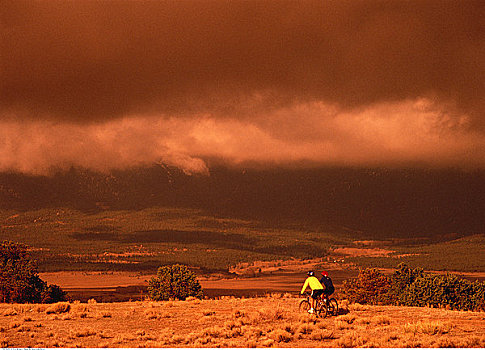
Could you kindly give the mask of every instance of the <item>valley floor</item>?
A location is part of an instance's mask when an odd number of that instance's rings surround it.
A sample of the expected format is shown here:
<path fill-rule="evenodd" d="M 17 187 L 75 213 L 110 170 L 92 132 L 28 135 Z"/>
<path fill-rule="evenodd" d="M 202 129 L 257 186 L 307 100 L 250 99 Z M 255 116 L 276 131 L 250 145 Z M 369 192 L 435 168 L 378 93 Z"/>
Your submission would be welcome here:
<path fill-rule="evenodd" d="M 147 301 L 116 303 L 78 302 L 47 305 L 26 304 L 22 305 L 0 304 L 0 347 L 199 347 L 485 347 L 485 313 L 455 311 L 440 309 L 386 306 L 365 306 L 357 304 L 347 305 L 342 301 L 342 315 L 321 320 L 298 311 L 299 299 L 288 295 L 274 294 L 266 297 L 252 298 L 223 297 L 219 299 L 157 302 Z"/>

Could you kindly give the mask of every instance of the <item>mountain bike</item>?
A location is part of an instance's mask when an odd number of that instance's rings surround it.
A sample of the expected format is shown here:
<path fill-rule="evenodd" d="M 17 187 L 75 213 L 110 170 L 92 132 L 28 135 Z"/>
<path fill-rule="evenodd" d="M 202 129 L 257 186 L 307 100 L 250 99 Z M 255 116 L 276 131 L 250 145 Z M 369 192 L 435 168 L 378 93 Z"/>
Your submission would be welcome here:
<path fill-rule="evenodd" d="M 324 296 L 320 296 L 315 301 L 315 305 L 314 314 L 318 317 L 322 317 L 324 318 L 328 316 L 338 316 L 338 301 L 334 298 L 329 299 Z M 306 293 L 306 298 L 300 302 L 299 306 L 299 310 L 303 312 L 307 312 L 311 307 L 311 298 L 312 298 L 310 293 Z"/>

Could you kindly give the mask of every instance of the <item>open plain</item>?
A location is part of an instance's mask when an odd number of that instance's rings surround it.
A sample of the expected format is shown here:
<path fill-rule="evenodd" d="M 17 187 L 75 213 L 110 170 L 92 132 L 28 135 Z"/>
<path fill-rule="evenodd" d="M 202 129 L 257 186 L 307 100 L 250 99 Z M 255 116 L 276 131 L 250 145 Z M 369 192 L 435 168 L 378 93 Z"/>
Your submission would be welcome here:
<path fill-rule="evenodd" d="M 485 312 L 465 312 L 440 309 L 390 306 L 371 306 L 341 302 L 341 311 L 339 316 L 319 318 L 298 311 L 299 299 L 289 295 L 273 294 L 265 297 L 251 298 L 226 297 L 202 300 L 190 298 L 186 301 L 172 301 L 160 302 L 144 301 L 117 303 L 96 303 L 93 299 L 87 303 L 60 303 L 51 305 L 21 304 L 14 305 L 0 304 L 0 339 L 2 347 L 202 347 L 485 347 Z"/>

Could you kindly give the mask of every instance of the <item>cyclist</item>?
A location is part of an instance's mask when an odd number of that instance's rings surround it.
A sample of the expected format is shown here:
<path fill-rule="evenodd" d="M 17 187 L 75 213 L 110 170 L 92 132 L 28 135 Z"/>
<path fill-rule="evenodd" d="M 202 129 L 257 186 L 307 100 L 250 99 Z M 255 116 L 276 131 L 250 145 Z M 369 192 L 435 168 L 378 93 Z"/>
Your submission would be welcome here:
<path fill-rule="evenodd" d="M 317 278 L 315 276 L 313 271 L 308 271 L 307 274 L 307 279 L 306 279 L 301 291 L 301 294 L 303 294 L 308 286 L 312 289 L 312 295 L 311 293 L 312 299 L 311 308 L 307 311 L 310 313 L 314 313 L 315 305 L 315 300 L 323 294 L 324 290 L 324 288 Z"/>
<path fill-rule="evenodd" d="M 320 280 L 320 282 L 325 288 L 324 293 L 327 299 L 328 299 L 330 295 L 334 293 L 335 289 L 333 285 L 333 283 L 331 279 L 328 275 L 328 272 L 326 271 L 321 272 L 322 276 Z"/>

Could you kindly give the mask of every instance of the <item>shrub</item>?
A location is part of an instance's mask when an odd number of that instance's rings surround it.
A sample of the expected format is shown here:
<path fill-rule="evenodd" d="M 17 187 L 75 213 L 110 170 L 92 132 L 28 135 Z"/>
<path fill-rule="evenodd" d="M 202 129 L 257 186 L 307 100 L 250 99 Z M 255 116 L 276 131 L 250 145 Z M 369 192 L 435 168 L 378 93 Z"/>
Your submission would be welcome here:
<path fill-rule="evenodd" d="M 361 271 L 356 279 L 344 281 L 343 288 L 343 293 L 350 301 L 365 304 L 396 304 L 408 306 L 448 307 L 457 310 L 485 310 L 485 283 L 477 281 L 472 282 L 452 274 L 439 275 L 426 273 L 420 268 L 411 268 L 401 263 L 395 272 L 388 278 L 375 269 L 366 269 Z"/>
<path fill-rule="evenodd" d="M 22 244 L 5 241 L 0 246 L 0 301 L 6 303 L 52 303 L 66 300 L 66 294 L 57 285 L 47 285 L 38 275 L 36 263 L 29 257 L 26 246 Z"/>
<path fill-rule="evenodd" d="M 400 304 L 404 304 L 403 293 L 415 280 L 424 276 L 424 271 L 420 268 L 415 268 L 413 269 L 402 263 L 398 265 L 397 270 L 391 275 L 390 282 L 389 296 L 390 302 Z"/>
<path fill-rule="evenodd" d="M 360 271 L 358 277 L 354 279 L 344 281 L 342 290 L 343 296 L 351 302 L 365 304 L 371 304 L 386 303 L 388 300 L 388 295 L 390 288 L 390 283 L 389 279 L 376 269 L 368 268 Z"/>
<path fill-rule="evenodd" d="M 149 281 L 148 292 L 151 299 L 158 301 L 162 300 L 177 299 L 184 300 L 188 297 L 202 298 L 203 295 L 201 287 L 194 273 L 189 270 L 187 266 L 176 264 L 178 265 L 164 266 L 159 268 L 156 277 L 154 277 Z"/>
<path fill-rule="evenodd" d="M 485 284 L 478 282 L 471 282 L 452 274 L 440 275 L 425 274 L 415 279 L 413 283 L 403 290 L 399 296 L 399 300 L 401 304 L 409 306 L 449 307 L 458 310 L 475 310 L 483 308 L 484 302 Z"/>

